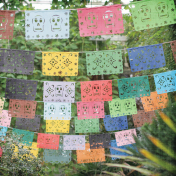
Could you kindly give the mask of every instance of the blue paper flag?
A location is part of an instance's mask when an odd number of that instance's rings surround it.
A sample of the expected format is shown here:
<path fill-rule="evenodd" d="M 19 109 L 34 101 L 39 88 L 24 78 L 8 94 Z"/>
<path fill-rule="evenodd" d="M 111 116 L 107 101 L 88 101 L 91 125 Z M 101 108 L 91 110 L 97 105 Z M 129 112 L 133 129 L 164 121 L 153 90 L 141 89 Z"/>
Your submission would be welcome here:
<path fill-rule="evenodd" d="M 109 115 L 105 115 L 105 118 L 103 118 L 104 124 L 106 131 L 109 131 L 122 130 L 128 129 L 128 125 L 127 116 L 115 117 L 111 118 L 111 116 Z"/>
<path fill-rule="evenodd" d="M 159 68 L 165 66 L 165 58 L 162 44 L 155 44 L 157 45 L 152 45 L 140 47 L 130 48 L 126 50 L 128 50 L 128 54 L 130 63 L 131 69 L 132 72 L 136 72 L 138 71 L 152 69 Z"/>
<path fill-rule="evenodd" d="M 56 103 L 52 102 L 54 103 L 45 103 L 44 106 L 44 119 L 47 120 L 70 120 L 71 118 L 71 103 Z"/>
<path fill-rule="evenodd" d="M 159 94 L 171 92 L 176 91 L 176 70 L 173 71 L 165 72 L 164 73 L 154 74 L 154 79 L 156 87 L 157 94 Z"/>
<path fill-rule="evenodd" d="M 48 163 L 58 164 L 59 163 L 63 163 L 61 164 L 65 163 L 68 164 L 71 160 L 71 150 L 63 150 L 63 144 L 59 144 L 59 148 L 58 150 L 44 149 L 44 161 Z"/>
<path fill-rule="evenodd" d="M 129 144 L 124 146 L 119 146 L 118 148 L 116 141 L 117 140 L 111 140 L 111 147 L 122 149 L 125 150 L 129 150 L 126 148 L 130 147 L 128 148 L 136 149 L 136 152 L 137 150 L 136 146 L 135 148 L 133 144 Z M 110 151 L 111 155 L 127 156 L 130 156 L 130 154 L 128 154 L 124 152 L 123 152 L 110 148 Z M 117 158 L 111 157 L 111 158 L 113 160 L 120 159 L 118 156 Z"/>
<path fill-rule="evenodd" d="M 0 126 L 0 140 L 3 141 L 4 141 L 3 135 L 4 136 L 6 136 L 6 133 L 8 128 L 3 126 Z"/>
<path fill-rule="evenodd" d="M 69 10 L 44 10 L 36 11 L 38 10 L 32 11 L 25 11 L 25 37 L 27 40 L 32 39 L 65 39 L 69 38 Z"/>

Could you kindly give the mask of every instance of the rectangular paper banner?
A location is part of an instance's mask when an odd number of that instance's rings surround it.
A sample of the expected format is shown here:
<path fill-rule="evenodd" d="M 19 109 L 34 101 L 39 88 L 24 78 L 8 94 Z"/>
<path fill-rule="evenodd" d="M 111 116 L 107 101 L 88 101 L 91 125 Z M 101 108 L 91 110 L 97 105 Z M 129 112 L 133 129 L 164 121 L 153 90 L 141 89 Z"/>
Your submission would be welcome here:
<path fill-rule="evenodd" d="M 164 93 L 176 91 L 176 70 L 172 70 L 174 71 L 165 72 L 157 74 L 153 74 L 156 87 L 156 90 L 158 94 L 162 94 Z"/>
<path fill-rule="evenodd" d="M 138 113 L 134 115 L 132 115 L 133 119 L 134 126 L 135 128 L 143 126 L 145 123 L 149 123 L 151 124 L 154 117 L 156 120 L 156 116 L 154 111 L 145 112 L 144 110 L 140 110 L 139 112 L 138 110 Z"/>
<path fill-rule="evenodd" d="M 148 78 L 148 76 L 139 76 L 141 77 L 128 78 L 120 79 L 116 80 L 118 81 L 118 85 L 119 95 L 120 99 L 124 99 L 133 98 L 137 97 L 150 96 L 150 88 Z"/>
<path fill-rule="evenodd" d="M 43 100 L 45 102 L 61 102 L 70 103 L 74 103 L 75 99 L 75 82 L 66 82 L 50 81 L 45 81 L 44 83 Z"/>
<path fill-rule="evenodd" d="M 63 149 L 63 145 L 61 144 L 59 144 L 59 148 L 58 150 L 44 149 L 44 156 L 43 158 L 46 163 L 47 163 L 60 164 L 58 163 L 64 164 L 62 163 L 68 164 L 71 160 L 71 151 L 69 150 L 65 150 Z"/>
<path fill-rule="evenodd" d="M 0 72 L 11 73 L 13 73 L 31 75 L 33 74 L 34 65 L 35 51 L 25 51 L 21 50 L 7 49 L 0 49 Z"/>
<path fill-rule="evenodd" d="M 90 145 L 91 144 L 87 143 L 86 144 L 85 150 L 77 150 L 77 163 L 90 163 L 97 162 L 101 162 L 105 161 L 105 152 L 104 148 L 98 149 L 90 149 Z"/>
<path fill-rule="evenodd" d="M 119 5 L 107 6 L 98 7 L 90 8 L 80 8 L 77 10 L 79 23 L 80 36 L 82 37 L 89 36 L 101 35 L 114 34 L 123 33 L 124 31 L 123 24 L 123 20 L 122 13 L 121 4 L 117 4 Z"/>
<path fill-rule="evenodd" d="M 9 40 L 13 39 L 14 22 L 15 16 L 15 11 L 9 10 L 1 10 L 0 13 L 0 24 L 1 22 L 0 31 L 0 39 L 11 39 Z"/>
<path fill-rule="evenodd" d="M 121 100 L 119 97 L 118 99 L 114 99 L 111 101 L 109 101 L 109 108 L 111 117 L 117 117 L 127 115 L 137 114 L 137 111 L 136 102 L 134 98 L 126 99 Z"/>
<path fill-rule="evenodd" d="M 15 128 L 26 130 L 35 131 L 39 131 L 40 127 L 40 125 L 41 115 L 35 115 L 35 118 L 33 119 L 20 118 L 16 118 L 16 124 Z"/>
<path fill-rule="evenodd" d="M 87 75 L 103 75 L 123 73 L 123 65 L 122 54 L 121 50 L 109 50 L 107 51 L 98 51 L 86 52 L 86 59 L 87 71 Z"/>
<path fill-rule="evenodd" d="M 44 103 L 44 119 L 47 120 L 70 120 L 71 118 L 71 103 L 56 103 L 52 102 L 54 103 Z"/>
<path fill-rule="evenodd" d="M 38 133 L 38 137 L 37 140 L 38 146 L 36 147 L 41 148 L 49 149 L 58 150 L 59 146 L 59 143 L 60 135 L 46 134 L 42 133 Z"/>
<path fill-rule="evenodd" d="M 94 133 L 99 132 L 99 119 L 88 119 L 78 120 L 78 118 L 75 118 L 75 133 Z"/>
<path fill-rule="evenodd" d="M 37 85 L 38 81 L 34 81 L 28 80 L 17 79 L 7 78 L 6 83 L 6 85 L 5 98 L 9 99 L 13 99 L 28 100 L 35 100 L 36 93 L 37 89 Z"/>
<path fill-rule="evenodd" d="M 104 80 L 102 81 L 90 81 L 80 82 L 81 86 L 81 99 L 83 102 L 98 101 L 112 101 L 112 80 Z"/>
<path fill-rule="evenodd" d="M 109 115 L 105 115 L 105 116 L 104 120 L 103 118 L 104 124 L 106 131 L 110 131 L 123 130 L 128 129 L 128 125 L 127 116 L 115 117 L 111 118 L 111 116 Z"/>
<path fill-rule="evenodd" d="M 2 137 L 6 136 L 6 133 L 8 128 L 3 126 L 0 126 L 0 140 L 3 141 L 4 141 L 4 138 Z"/>
<path fill-rule="evenodd" d="M 9 127 L 10 127 L 11 120 L 11 116 L 9 115 L 7 110 L 2 110 L 2 113 L 0 115 L 0 126 Z"/>
<path fill-rule="evenodd" d="M 65 39 L 69 38 L 69 10 L 65 10 L 61 9 L 63 10 L 38 10 L 40 11 L 35 10 L 29 11 L 25 11 L 25 36 L 26 40 L 37 39 Z"/>
<path fill-rule="evenodd" d="M 116 140 L 117 146 L 122 146 L 130 144 L 135 143 L 135 141 L 133 137 L 133 135 L 137 136 L 136 131 L 136 129 L 129 129 L 131 130 L 126 130 L 118 132 L 115 133 Z"/>
<path fill-rule="evenodd" d="M 63 146 L 64 150 L 85 150 L 85 135 L 64 135 L 63 138 Z"/>
<path fill-rule="evenodd" d="M 20 100 L 10 99 L 9 104 L 9 109 L 8 113 L 13 117 L 24 118 L 34 119 L 35 118 L 35 114 L 37 102 L 36 101 L 32 101 Z"/>
<path fill-rule="evenodd" d="M 77 102 L 77 115 L 79 120 L 86 119 L 102 118 L 104 118 L 104 102 Z"/>
<path fill-rule="evenodd" d="M 163 67 L 166 65 L 165 60 L 164 52 L 163 49 L 163 45 L 161 44 L 155 44 L 157 45 L 152 45 L 139 47 L 131 48 L 127 49 L 130 63 L 131 71 L 134 72 L 145 70 L 153 69 Z"/>
<path fill-rule="evenodd" d="M 65 133 L 69 133 L 70 125 L 70 120 L 46 120 L 46 132 L 50 132 Z"/>
<path fill-rule="evenodd" d="M 42 74 L 48 76 L 77 76 L 78 74 L 78 63 L 79 53 L 77 52 L 42 52 Z"/>
<path fill-rule="evenodd" d="M 151 95 L 150 96 L 142 97 L 141 98 L 141 99 L 145 112 L 152 111 L 159 109 L 161 109 L 166 108 L 168 100 L 168 96 L 167 93 L 161 94 L 158 95 L 157 92 L 151 92 Z"/>
<path fill-rule="evenodd" d="M 174 1 L 172 0 L 150 0 L 146 0 L 144 1 L 134 2 L 130 3 L 129 7 L 130 7 L 132 15 L 133 21 L 134 26 L 136 31 L 153 28 L 166 25 L 175 24 L 176 18 L 175 8 Z"/>

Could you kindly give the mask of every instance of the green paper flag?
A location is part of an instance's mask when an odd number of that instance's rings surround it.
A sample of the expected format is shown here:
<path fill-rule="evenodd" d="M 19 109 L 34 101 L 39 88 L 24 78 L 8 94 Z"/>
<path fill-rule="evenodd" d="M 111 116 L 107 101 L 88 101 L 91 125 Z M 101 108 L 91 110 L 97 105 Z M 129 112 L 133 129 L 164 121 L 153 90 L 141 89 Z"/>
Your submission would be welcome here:
<path fill-rule="evenodd" d="M 109 105 L 110 113 L 111 117 L 117 117 L 127 115 L 137 114 L 137 110 L 135 98 L 125 99 L 121 100 L 119 97 L 118 99 L 114 99 L 111 101 L 109 101 Z"/>
<path fill-rule="evenodd" d="M 174 2 L 173 0 L 144 0 L 142 1 L 130 3 L 129 7 L 132 14 L 133 21 L 134 25 L 136 31 L 153 28 L 156 27 L 168 25 L 176 23 L 176 14 Z"/>
<path fill-rule="evenodd" d="M 97 75 L 110 74 L 114 74 L 123 73 L 123 69 L 122 54 L 121 50 L 111 50 L 107 51 L 101 51 L 87 52 L 86 55 L 87 74 L 88 75 Z"/>

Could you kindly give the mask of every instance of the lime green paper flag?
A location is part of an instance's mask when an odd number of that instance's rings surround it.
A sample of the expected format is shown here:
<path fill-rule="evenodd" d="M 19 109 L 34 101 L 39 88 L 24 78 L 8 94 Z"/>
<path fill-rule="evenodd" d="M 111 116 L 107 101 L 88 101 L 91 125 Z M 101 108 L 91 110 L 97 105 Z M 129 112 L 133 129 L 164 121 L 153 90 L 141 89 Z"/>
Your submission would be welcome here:
<path fill-rule="evenodd" d="M 168 25 L 176 23 L 176 12 L 174 2 L 173 0 L 144 0 L 142 1 L 130 3 L 129 7 L 132 14 L 133 21 L 134 25 L 136 31 L 153 28 L 156 27 Z"/>

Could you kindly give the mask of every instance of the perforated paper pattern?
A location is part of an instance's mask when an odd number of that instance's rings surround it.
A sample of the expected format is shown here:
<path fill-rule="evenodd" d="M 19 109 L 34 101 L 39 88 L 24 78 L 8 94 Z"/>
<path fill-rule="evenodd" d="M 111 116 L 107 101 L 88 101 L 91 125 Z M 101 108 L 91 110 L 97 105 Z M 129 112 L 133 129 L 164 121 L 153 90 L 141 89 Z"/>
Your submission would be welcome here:
<path fill-rule="evenodd" d="M 9 114 L 8 116 L 8 111 L 6 110 L 2 110 L 2 113 L 0 115 L 0 126 L 9 127 L 10 127 L 11 120 L 11 116 Z"/>
<path fill-rule="evenodd" d="M 89 119 L 100 118 L 104 118 L 104 102 L 77 102 L 77 115 L 79 120 L 84 119 Z"/>
<path fill-rule="evenodd" d="M 128 147 L 129 147 L 133 149 L 134 149 L 134 148 L 133 144 L 130 144 L 122 146 L 117 146 L 116 140 L 111 140 L 111 147 L 117 148 L 125 150 L 128 150 L 127 146 Z M 123 152 L 110 148 L 110 151 L 111 155 L 126 156 L 131 156 L 127 153 Z M 111 157 L 112 161 L 113 160 L 119 159 L 119 157 L 113 158 L 115 157 Z"/>
<path fill-rule="evenodd" d="M 61 143 L 59 146 L 59 149 L 57 150 L 44 149 L 44 158 L 43 158 L 45 162 L 49 163 L 58 164 L 58 163 L 65 164 L 63 163 L 68 164 L 71 160 L 71 151 L 69 150 L 65 150 L 64 151 L 63 146 Z"/>
<path fill-rule="evenodd" d="M 46 132 L 50 132 L 65 133 L 69 133 L 70 125 L 70 120 L 46 120 Z"/>
<path fill-rule="evenodd" d="M 134 115 L 132 115 L 133 119 L 134 125 L 135 128 L 140 127 L 144 125 L 144 123 L 152 123 L 153 118 L 157 119 L 156 118 L 156 116 L 154 111 L 145 112 L 144 110 L 140 110 L 139 112 L 138 110 L 138 113 Z"/>
<path fill-rule="evenodd" d="M 0 158 L 2 156 L 3 150 L 0 146 Z"/>
<path fill-rule="evenodd" d="M 37 81 L 26 80 L 18 79 L 7 78 L 6 83 L 6 87 L 5 98 L 9 99 L 13 99 L 30 100 L 35 100 L 36 93 L 37 87 Z"/>
<path fill-rule="evenodd" d="M 176 62 L 176 39 L 175 41 L 171 41 L 170 43 L 173 54 L 175 62 Z"/>
<path fill-rule="evenodd" d="M 113 131 L 120 130 L 124 130 L 128 129 L 128 125 L 127 116 L 115 117 L 113 118 L 112 119 L 110 115 L 105 115 L 105 116 L 104 120 L 103 118 L 104 124 L 106 131 Z"/>
<path fill-rule="evenodd" d="M 40 127 L 40 123 L 41 117 L 40 115 L 35 115 L 35 118 L 33 119 L 20 118 L 16 118 L 16 128 L 19 129 L 34 131 L 39 131 Z"/>
<path fill-rule="evenodd" d="M 98 101 L 112 101 L 112 80 L 105 80 L 101 81 L 88 81 L 79 83 L 81 84 L 81 99 L 83 102 Z"/>
<path fill-rule="evenodd" d="M 117 99 L 113 99 L 113 100 L 109 102 L 109 106 L 110 112 L 111 117 L 117 117 L 127 115 L 137 114 L 137 111 L 136 102 L 134 98 L 120 100 L 122 99 L 118 98 Z"/>
<path fill-rule="evenodd" d="M 64 150 L 85 150 L 85 135 L 64 135 L 63 138 L 63 146 Z"/>
<path fill-rule="evenodd" d="M 1 98 L 0 96 L 0 114 L 1 114 L 3 109 L 5 98 Z"/>
<path fill-rule="evenodd" d="M 47 82 L 44 82 L 44 86 L 43 99 L 44 102 L 61 102 L 74 103 L 75 99 L 75 82 L 62 82 L 51 81 Z"/>
<path fill-rule="evenodd" d="M 98 149 L 90 149 L 90 144 L 88 143 L 86 143 L 85 148 L 85 150 L 77 150 L 77 163 L 90 163 L 97 162 L 101 162 L 105 161 L 105 152 L 104 148 Z"/>
<path fill-rule="evenodd" d="M 123 24 L 123 20 L 122 13 L 121 4 L 117 4 L 119 5 L 107 6 L 98 7 L 90 8 L 81 8 L 77 10 L 78 14 L 79 25 L 80 35 L 81 37 L 90 36 L 101 35 L 114 34 L 123 33 L 124 31 Z"/>
<path fill-rule="evenodd" d="M 33 74 L 34 64 L 35 52 L 33 51 L 14 50 L 11 49 L 0 49 L 0 58 L 3 58 L 1 59 L 0 60 L 0 72 L 13 73 L 22 74 L 31 75 Z"/>
<path fill-rule="evenodd" d="M 111 137 L 111 135 L 107 133 L 108 134 L 103 134 L 89 135 L 89 141 L 91 150 L 92 149 L 107 148 L 108 148 L 110 143 Z"/>
<path fill-rule="evenodd" d="M 133 72 L 137 72 L 137 71 L 153 69 L 158 68 L 165 66 L 165 58 L 162 44 L 158 44 L 156 45 L 152 45 L 140 47 L 131 48 L 127 49 L 130 63 L 131 71 Z"/>
<path fill-rule="evenodd" d="M 75 133 L 94 133 L 99 132 L 99 119 L 88 119 L 78 120 L 78 118 L 75 118 Z"/>
<path fill-rule="evenodd" d="M 87 71 L 87 75 L 99 75 L 114 74 L 123 73 L 123 67 L 122 54 L 121 50 L 111 50 L 106 51 L 102 51 L 86 52 L 86 59 Z"/>
<path fill-rule="evenodd" d="M 130 3 L 129 7 L 130 7 L 132 15 L 133 23 L 136 31 L 162 26 L 173 24 L 175 24 L 176 16 L 175 12 L 175 8 L 174 1 L 172 0 L 154 0 L 156 1 L 150 0 L 145 0 L 147 1 L 142 1 Z"/>
<path fill-rule="evenodd" d="M 59 135 L 47 134 L 42 133 L 38 133 L 38 137 L 37 140 L 38 146 L 36 147 L 41 148 L 49 149 L 58 150 L 59 148 L 59 141 L 60 137 Z"/>
<path fill-rule="evenodd" d="M 145 112 L 152 111 L 159 109 L 161 109 L 166 108 L 168 100 L 168 96 L 167 93 L 161 94 L 158 95 L 157 92 L 151 92 L 151 95 L 150 96 L 142 97 L 141 99 Z"/>
<path fill-rule="evenodd" d="M 136 131 L 136 129 L 129 129 L 131 130 L 126 130 L 118 132 L 115 132 L 115 136 L 117 144 L 117 146 L 121 146 L 130 144 L 135 143 L 135 141 L 133 137 L 133 135 L 137 136 Z"/>
<path fill-rule="evenodd" d="M 2 137 L 6 136 L 6 133 L 8 128 L 3 126 L 0 126 L 0 141 L 4 141 L 4 138 Z"/>
<path fill-rule="evenodd" d="M 119 93 L 120 99 L 134 98 L 137 97 L 149 96 L 150 94 L 150 88 L 148 78 L 148 76 L 142 76 L 138 77 L 130 78 L 119 79 L 117 80 L 118 82 Z"/>
<path fill-rule="evenodd" d="M 14 22 L 15 16 L 15 11 L 9 10 L 1 10 L 0 13 L 0 24 L 1 22 L 0 31 L 0 39 L 12 39 L 13 37 Z"/>
<path fill-rule="evenodd" d="M 21 142 L 27 145 L 27 146 L 31 146 L 33 141 L 34 133 L 35 132 L 33 132 L 22 130 L 16 129 L 14 127 L 12 133 L 16 135 L 21 137 L 23 134 L 22 140 L 21 138 Z"/>
<path fill-rule="evenodd" d="M 157 74 L 152 74 L 154 75 L 154 79 L 157 93 L 160 94 L 170 92 L 176 91 L 176 70 L 173 71 L 165 72 Z"/>
<path fill-rule="evenodd" d="M 70 120 L 71 118 L 71 103 L 57 103 L 51 102 L 53 103 L 44 103 L 44 119 L 47 120 Z"/>
<path fill-rule="evenodd" d="M 52 76 L 77 76 L 78 74 L 78 63 L 79 53 L 77 52 L 42 52 L 42 73 L 43 75 Z"/>
<path fill-rule="evenodd" d="M 36 11 L 38 10 L 32 11 L 25 11 L 25 37 L 27 40 L 30 39 L 65 39 L 69 38 L 69 10 L 65 10 L 61 9 L 63 10 L 44 10 Z"/>
<path fill-rule="evenodd" d="M 37 103 L 36 101 L 32 101 L 20 100 L 10 99 L 9 104 L 9 112 L 8 110 L 9 115 L 13 116 L 11 117 L 26 118 L 33 119 L 35 116 L 36 107 Z"/>

